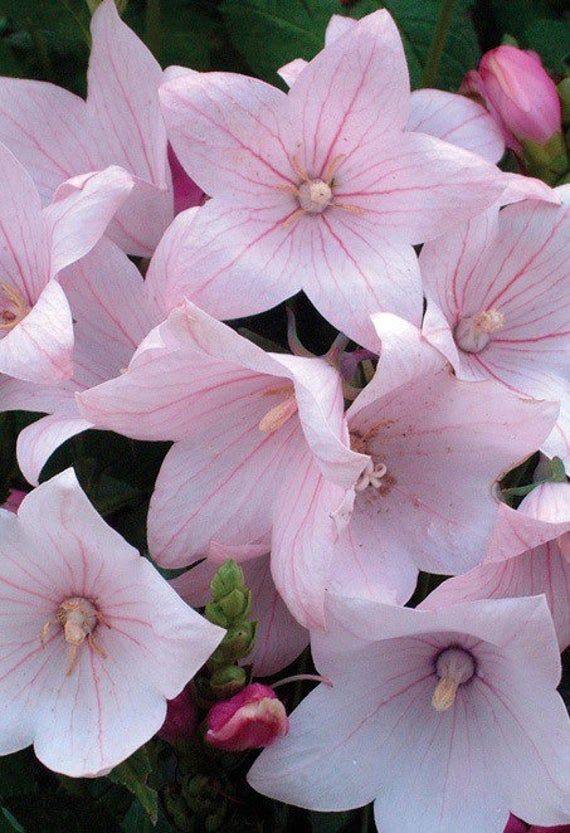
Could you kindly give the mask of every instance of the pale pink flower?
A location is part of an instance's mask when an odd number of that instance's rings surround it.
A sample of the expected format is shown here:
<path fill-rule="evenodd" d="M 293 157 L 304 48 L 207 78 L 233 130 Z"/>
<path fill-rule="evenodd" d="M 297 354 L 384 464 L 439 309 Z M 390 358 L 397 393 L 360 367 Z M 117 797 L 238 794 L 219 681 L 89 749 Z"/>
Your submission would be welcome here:
<path fill-rule="evenodd" d="M 235 752 L 265 747 L 269 746 L 288 732 L 288 720 L 284 706 L 270 686 L 257 683 L 252 683 L 228 700 L 216 704 L 210 709 L 207 720 L 208 726 L 205 738 L 208 743 L 217 748 Z"/>
<path fill-rule="evenodd" d="M 101 519 L 79 486 L 71 468 L 29 494 L 16 515 L 0 511 L 0 598 L 1 604 L 0 631 L 0 754 L 9 754 L 33 743 L 37 757 L 49 768 L 73 777 L 95 776 L 109 771 L 154 735 L 164 722 L 168 700 L 176 696 L 219 644 L 225 632 L 202 618 L 184 603 L 157 571 Z"/>
<path fill-rule="evenodd" d="M 539 486 L 525 498 L 516 512 L 505 507 L 499 518 L 486 561 L 465 575 L 447 580 L 432 592 L 422 604 L 427 610 L 476 599 L 520 597 L 545 593 L 554 622 L 561 651 L 570 645 L 570 504 L 570 483 L 546 483 Z"/>
<path fill-rule="evenodd" d="M 265 310 L 303 288 L 317 308 L 335 325 L 363 345 L 375 349 L 375 336 L 369 314 L 387 308 L 419 324 L 422 311 L 421 285 L 413 245 L 432 238 L 481 212 L 500 195 L 502 178 L 498 169 L 471 153 L 422 133 L 405 132 L 410 110 L 409 80 L 402 43 L 395 22 L 383 9 L 360 20 L 354 29 L 328 44 L 305 68 L 287 94 L 257 79 L 229 73 L 176 72 L 160 90 L 170 140 L 187 173 L 213 198 L 199 210 L 186 232 L 186 266 L 178 277 L 177 297 L 188 297 L 219 318 L 233 318 Z"/>
<path fill-rule="evenodd" d="M 415 326 L 387 313 L 373 317 L 382 348 L 375 376 L 352 404 L 346 414 L 352 449 L 368 456 L 369 464 L 354 483 L 352 512 L 349 500 L 337 511 L 341 499 L 314 465 L 297 466 L 297 478 L 301 486 L 298 500 L 291 502 L 292 485 L 285 479 L 275 517 L 272 550 L 272 570 L 277 588 L 298 620 L 313 626 L 306 609 L 307 588 L 311 586 L 313 598 L 327 586 L 335 591 L 403 605 L 415 589 L 418 569 L 445 574 L 466 572 L 481 561 L 499 510 L 496 481 L 535 450 L 553 426 L 557 411 L 555 403 L 531 402 L 516 396 L 492 381 L 476 383 L 457 380 L 444 358 L 422 338 Z M 313 571 L 316 563 L 323 564 L 318 574 Z"/>
<path fill-rule="evenodd" d="M 424 246 L 420 256 L 420 266 L 428 303 L 422 333 L 449 361 L 460 378 L 471 380 L 493 378 L 513 391 L 528 396 L 561 401 L 561 413 L 556 429 L 543 447 L 548 454 L 567 458 L 570 450 L 570 422 L 568 398 L 568 368 L 570 364 L 570 272 L 567 255 L 570 244 L 570 207 L 529 200 L 501 209 L 496 206 L 449 234 Z"/>
<path fill-rule="evenodd" d="M 0 144 L 0 178 L 2 182 L 2 196 L 0 205 L 0 373 L 35 383 L 51 384 L 70 378 L 72 373 L 73 326 L 69 304 L 57 278 L 61 271 L 87 254 L 105 232 L 109 222 L 127 197 L 133 185 L 132 178 L 120 168 L 110 167 L 103 171 L 84 175 L 65 182 L 58 188 L 50 205 L 42 209 L 39 194 L 25 169 L 7 149 Z"/>
<path fill-rule="evenodd" d="M 473 152 L 490 162 L 497 163 L 503 155 L 506 146 L 500 128 L 485 108 L 476 102 L 459 95 L 435 89 L 412 90 L 410 97 L 410 111 L 406 130 L 430 135 Z M 358 20 L 340 15 L 332 15 L 325 34 L 325 44 L 331 43 L 339 37 L 352 30 L 358 25 Z M 276 71 L 290 88 L 308 64 L 306 60 L 296 59 Z"/>
<path fill-rule="evenodd" d="M 150 553 L 164 566 L 185 566 L 207 554 L 212 541 L 229 546 L 269 543 L 274 512 L 279 509 L 282 484 L 288 483 L 287 511 L 297 505 L 305 511 L 306 490 L 311 484 L 302 474 L 317 460 L 316 469 L 330 479 L 321 484 L 317 494 L 333 491 L 340 503 L 366 463 L 366 458 L 350 450 L 343 410 L 342 380 L 338 371 L 322 359 L 268 353 L 188 302 L 146 337 L 122 376 L 77 395 L 81 415 L 96 425 L 136 439 L 176 441 L 162 465 L 151 501 L 148 524 Z M 310 581 L 303 587 L 304 601 L 317 622 L 321 616 L 322 592 L 314 586 L 324 581 L 319 560 L 315 558 Z"/>
<path fill-rule="evenodd" d="M 239 563 L 244 572 L 246 585 L 252 592 L 251 618 L 257 621 L 254 649 L 247 657 L 247 663 L 252 665 L 256 677 L 271 676 L 286 667 L 296 659 L 309 644 L 309 633 L 292 616 L 275 586 L 270 570 L 270 557 L 266 545 L 235 547 L 223 547 L 214 542 L 210 546 L 207 558 L 181 576 L 171 581 L 172 585 L 187 603 L 194 607 L 203 607 L 210 598 L 209 585 L 221 564 L 230 558 Z"/>
<path fill-rule="evenodd" d="M 507 43 L 485 53 L 480 63 L 478 71 L 473 70 L 468 73 L 462 85 L 462 91 L 476 95 L 482 99 L 500 127 L 507 145 L 516 152 L 521 152 L 521 142 L 528 140 L 545 145 L 562 128 L 561 102 L 554 82 L 543 67 L 540 57 L 536 52 L 523 50 Z"/>
<path fill-rule="evenodd" d="M 369 600 L 331 596 L 327 608 L 330 630 L 312 636 L 313 657 L 318 671 L 332 681 L 332 687 L 321 685 L 309 694 L 291 715 L 289 735 L 261 753 L 247 779 L 256 790 L 275 799 L 319 811 L 342 811 L 374 802 L 375 821 L 381 833 L 445 833 L 462 830 L 484 833 L 502 833 L 511 812 L 539 824 L 561 824 L 570 818 L 570 725 L 564 704 L 555 689 L 560 679 L 560 657 L 550 615 L 543 597 L 465 603 L 432 612 L 392 606 Z"/>
<path fill-rule="evenodd" d="M 74 342 L 72 378 L 58 384 L 40 385 L 0 376 L 0 406 L 3 411 L 24 410 L 49 414 L 20 431 L 17 442 L 17 457 L 22 472 L 30 483 L 37 485 L 41 470 L 53 452 L 65 441 L 93 425 L 80 416 L 74 394 L 119 375 L 127 366 L 135 350 L 144 337 L 161 318 L 161 313 L 148 302 L 141 274 L 124 253 L 109 240 L 103 238 L 89 254 L 61 274 L 59 281 L 68 301 L 73 321 Z"/>
<path fill-rule="evenodd" d="M 135 188 L 127 204 L 119 213 L 108 233 L 127 253 L 150 256 L 174 214 L 172 179 L 167 154 L 167 137 L 159 106 L 158 89 L 163 77 L 161 67 L 143 43 L 119 18 L 114 0 L 104 0 L 94 13 L 91 26 L 92 48 L 88 74 L 88 96 L 86 102 L 69 91 L 44 82 L 11 78 L 0 78 L 0 141 L 7 145 L 30 172 L 44 200 L 49 202 L 60 183 L 67 178 L 113 164 L 119 165 L 131 173 L 135 182 Z"/>

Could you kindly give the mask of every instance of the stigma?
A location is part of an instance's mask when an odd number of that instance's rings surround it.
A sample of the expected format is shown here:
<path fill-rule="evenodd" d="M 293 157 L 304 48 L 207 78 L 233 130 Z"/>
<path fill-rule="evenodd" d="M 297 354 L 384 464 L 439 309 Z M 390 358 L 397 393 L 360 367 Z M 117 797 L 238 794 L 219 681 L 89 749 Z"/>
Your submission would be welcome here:
<path fill-rule="evenodd" d="M 504 314 L 494 308 L 483 312 L 477 315 L 464 318 L 460 320 L 455 329 L 454 336 L 457 346 L 465 352 L 472 353 L 477 353 L 481 351 L 488 345 L 491 340 L 492 334 L 502 329 L 505 322 Z"/>

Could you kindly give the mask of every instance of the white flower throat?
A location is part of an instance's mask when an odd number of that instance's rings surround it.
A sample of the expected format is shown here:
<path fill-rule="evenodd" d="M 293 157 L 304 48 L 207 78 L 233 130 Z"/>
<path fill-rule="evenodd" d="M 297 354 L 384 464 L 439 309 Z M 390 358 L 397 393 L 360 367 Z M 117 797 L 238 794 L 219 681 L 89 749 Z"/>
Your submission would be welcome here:
<path fill-rule="evenodd" d="M 503 328 L 505 321 L 504 314 L 495 309 L 490 309 L 481 313 L 461 319 L 455 328 L 454 335 L 457 346 L 466 353 L 477 353 L 483 350 L 490 342 L 494 333 L 499 331 Z"/>
<path fill-rule="evenodd" d="M 103 624 L 110 628 L 103 615 L 91 600 L 83 597 L 70 597 L 61 603 L 56 611 L 55 622 L 49 619 L 42 628 L 41 637 L 42 645 L 47 639 L 52 626 L 58 624 L 62 628 L 65 641 L 69 647 L 69 660 L 66 675 L 71 676 L 75 670 L 79 657 L 79 650 L 85 643 L 104 658 L 108 656 L 94 634 L 99 624 Z"/>

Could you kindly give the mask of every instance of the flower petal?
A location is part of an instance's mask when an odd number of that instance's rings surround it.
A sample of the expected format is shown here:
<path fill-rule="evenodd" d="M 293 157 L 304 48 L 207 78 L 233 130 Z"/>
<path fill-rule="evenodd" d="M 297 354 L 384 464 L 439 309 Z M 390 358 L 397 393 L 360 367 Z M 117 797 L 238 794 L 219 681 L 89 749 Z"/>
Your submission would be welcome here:
<path fill-rule="evenodd" d="M 350 159 L 357 149 L 374 148 L 374 154 L 378 149 L 379 141 L 385 134 L 403 129 L 409 114 L 409 78 L 402 42 L 394 20 L 384 9 L 365 17 L 349 31 L 326 46 L 307 66 L 296 80 L 289 93 L 289 109 L 291 121 L 301 132 L 301 162 L 312 176 L 323 178 L 329 166 L 339 158 Z"/>
<path fill-rule="evenodd" d="M 50 277 L 54 277 L 67 266 L 75 262 L 88 253 L 103 235 L 113 217 L 131 193 L 133 186 L 132 177 L 121 168 L 112 166 L 100 172 L 83 174 L 61 184 L 55 193 L 53 203 L 43 210 L 51 245 Z"/>
<path fill-rule="evenodd" d="M 27 481 L 37 487 L 42 469 L 53 453 L 67 440 L 92 427 L 92 424 L 76 415 L 72 414 L 58 413 L 44 417 L 20 431 L 17 442 L 17 457 L 20 468 Z"/>
<path fill-rule="evenodd" d="M 294 173 L 284 139 L 288 134 L 281 115 L 286 99 L 283 92 L 257 79 L 232 73 L 213 72 L 186 74 L 170 79 L 161 87 L 160 96 L 169 138 L 177 156 L 191 178 L 210 196 L 234 196 L 246 205 L 271 192 L 280 184 L 294 184 Z"/>
<path fill-rule="evenodd" d="M 412 92 L 410 115 L 406 130 L 430 135 L 477 154 L 489 162 L 497 163 L 504 153 L 505 147 L 501 132 L 494 119 L 483 106 L 465 96 L 434 89 L 420 89 Z"/>
<path fill-rule="evenodd" d="M 378 235 L 384 239 L 415 244 L 422 243 L 434 238 L 482 212 L 499 197 L 504 185 L 499 170 L 474 154 L 436 138 L 418 133 L 405 133 L 386 136 L 380 145 L 364 145 L 357 149 L 340 165 L 335 176 L 335 200 L 343 204 L 353 206 L 371 223 L 375 223 Z"/>
<path fill-rule="evenodd" d="M 85 103 L 80 97 L 50 83 L 3 77 L 0 80 L 0 142 L 11 150 L 26 168 L 33 179 L 45 203 L 49 203 L 54 192 L 61 182 L 79 173 L 96 169 L 103 164 L 94 130 L 89 119 Z"/>
<path fill-rule="evenodd" d="M 120 165 L 132 174 L 160 188 L 169 189 L 171 184 L 167 159 L 167 142 L 166 131 L 160 112 L 158 89 L 162 81 L 162 69 L 151 53 L 133 31 L 122 22 L 114 2 L 107 0 L 99 5 L 92 18 L 91 29 L 93 44 L 89 64 L 87 109 L 97 127 L 101 149 L 108 164 Z"/>
<path fill-rule="evenodd" d="M 44 384 L 58 383 L 72 376 L 73 324 L 69 304 L 63 291 L 56 281 L 51 279 L 26 317 L 0 340 L 0 372 L 22 380 Z"/>
<path fill-rule="evenodd" d="M 206 311 L 220 319 L 227 319 L 253 314 L 268 309 L 299 291 L 310 254 L 306 225 L 300 222 L 287 225 L 286 220 L 294 212 L 294 206 L 279 206 L 259 212 L 236 208 L 231 202 L 215 198 L 198 209 L 190 209 L 177 216 L 162 239 L 149 270 L 147 291 L 165 315 L 188 298 Z"/>

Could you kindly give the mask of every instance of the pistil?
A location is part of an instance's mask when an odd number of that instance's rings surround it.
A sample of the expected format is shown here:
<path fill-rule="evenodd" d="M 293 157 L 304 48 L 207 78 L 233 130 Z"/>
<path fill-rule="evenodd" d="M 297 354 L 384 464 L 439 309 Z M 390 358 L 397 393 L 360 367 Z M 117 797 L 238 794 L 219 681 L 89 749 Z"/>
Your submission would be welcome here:
<path fill-rule="evenodd" d="M 450 648 L 443 651 L 438 657 L 436 663 L 436 670 L 439 680 L 432 697 L 432 706 L 439 712 L 447 711 L 454 705 L 459 687 L 469 681 L 475 673 L 475 663 L 470 653 L 460 648 Z"/>
<path fill-rule="evenodd" d="M 63 629 L 64 638 L 69 647 L 69 660 L 66 675 L 71 677 L 76 667 L 79 656 L 79 649 L 85 642 L 104 658 L 108 655 L 93 634 L 99 623 L 109 626 L 102 614 L 90 600 L 82 597 L 71 597 L 61 603 L 56 613 L 56 621 Z M 42 643 L 44 643 L 51 627 L 54 622 L 49 621 L 43 626 L 41 637 Z"/>
<path fill-rule="evenodd" d="M 472 353 L 477 353 L 483 350 L 490 342 L 492 334 L 503 328 L 505 320 L 504 314 L 495 309 L 491 309 L 474 316 L 470 316 L 460 320 L 455 329 L 454 336 L 458 347 L 465 352 Z"/>

